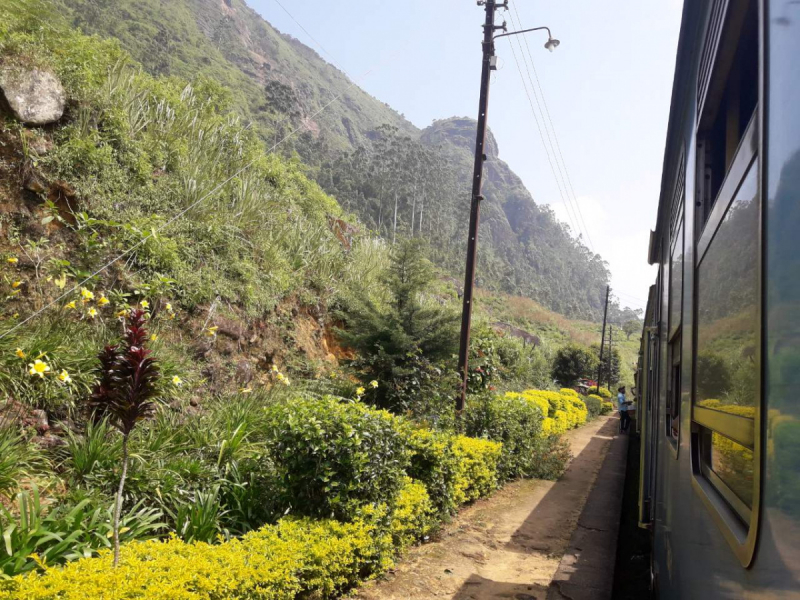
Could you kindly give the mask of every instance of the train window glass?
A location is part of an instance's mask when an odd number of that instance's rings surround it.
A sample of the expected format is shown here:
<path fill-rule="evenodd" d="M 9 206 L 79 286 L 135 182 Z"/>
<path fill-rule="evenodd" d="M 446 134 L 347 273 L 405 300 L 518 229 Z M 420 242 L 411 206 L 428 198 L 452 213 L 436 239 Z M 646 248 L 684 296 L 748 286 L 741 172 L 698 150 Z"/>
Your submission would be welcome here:
<path fill-rule="evenodd" d="M 717 57 L 714 76 L 701 116 L 697 142 L 698 167 L 697 204 L 697 235 L 701 233 L 733 162 L 734 157 L 758 103 L 758 16 L 757 1 L 751 0 L 746 10 L 729 16 L 728 35 L 733 36 L 734 43 L 723 42 L 720 47 L 727 51 L 726 55 Z"/>
<path fill-rule="evenodd" d="M 752 450 L 719 433 L 706 429 L 702 429 L 701 440 L 701 450 L 703 457 L 703 473 L 706 477 L 721 493 L 733 510 L 746 522 L 750 521 L 753 504 L 754 484 L 754 455 Z"/>
<path fill-rule="evenodd" d="M 668 403 L 666 418 L 667 432 L 667 436 L 673 443 L 677 444 L 680 432 L 681 392 L 681 337 L 677 335 L 677 338 L 670 344 L 669 349 L 670 365 L 667 395 Z"/>
<path fill-rule="evenodd" d="M 684 273 L 684 230 L 683 221 L 681 221 L 674 239 L 670 260 L 670 281 L 669 304 L 669 329 L 670 339 L 674 336 L 681 322 L 682 314 L 683 281 Z"/>
<path fill-rule="evenodd" d="M 752 161 L 738 189 L 701 257 L 697 272 L 697 335 L 694 420 L 704 428 L 705 440 L 701 454 L 701 469 L 740 515 L 746 515 L 741 506 L 750 507 L 752 503 L 753 452 L 755 436 L 754 418 L 759 399 L 759 367 L 757 350 L 760 326 L 759 309 L 759 256 L 760 204 L 758 190 L 758 159 Z M 749 481 L 752 489 L 743 491 Z"/>

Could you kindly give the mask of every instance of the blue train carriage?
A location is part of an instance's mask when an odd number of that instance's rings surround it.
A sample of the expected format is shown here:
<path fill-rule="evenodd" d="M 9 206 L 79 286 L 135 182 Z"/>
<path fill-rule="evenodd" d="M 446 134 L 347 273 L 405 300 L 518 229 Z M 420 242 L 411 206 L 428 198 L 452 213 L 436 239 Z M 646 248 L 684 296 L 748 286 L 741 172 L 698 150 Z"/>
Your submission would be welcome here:
<path fill-rule="evenodd" d="M 651 531 L 653 546 L 652 572 L 657 598 L 800 599 L 800 241 L 800 0 L 686 0 L 679 44 L 656 230 L 652 233 L 649 261 L 659 267 L 647 310 L 637 376 L 642 436 L 640 524 Z"/>

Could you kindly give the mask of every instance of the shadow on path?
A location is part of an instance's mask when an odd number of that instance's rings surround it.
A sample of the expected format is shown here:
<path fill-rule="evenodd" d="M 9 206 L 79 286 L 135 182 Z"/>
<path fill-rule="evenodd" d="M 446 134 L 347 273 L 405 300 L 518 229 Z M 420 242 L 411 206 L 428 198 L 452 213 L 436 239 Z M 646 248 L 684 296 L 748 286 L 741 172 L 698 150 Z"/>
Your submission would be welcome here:
<path fill-rule="evenodd" d="M 545 555 L 557 559 L 564 554 L 585 525 L 582 520 L 592 505 L 601 507 L 600 513 L 606 514 L 614 499 L 608 500 L 601 495 L 614 495 L 616 491 L 607 489 L 610 484 L 603 481 L 604 471 L 611 466 L 622 470 L 624 479 L 625 453 L 620 457 L 615 449 L 621 444 L 613 442 L 617 436 L 618 420 L 611 418 L 604 423 L 584 448 L 572 461 L 567 471 L 545 495 L 519 528 L 512 535 L 504 550 L 517 553 Z M 451 598 L 455 600 L 480 600 L 499 599 L 522 600 L 545 600 L 552 588 L 542 584 L 541 577 L 536 583 L 532 572 L 529 584 L 493 581 L 477 575 L 471 576 Z M 610 596 L 615 558 L 615 548 L 623 479 L 618 484 L 616 520 L 609 522 L 598 522 L 598 517 L 589 515 L 591 522 L 606 532 L 613 527 L 613 544 L 595 548 L 587 548 L 586 552 L 594 555 L 593 565 L 599 552 L 607 574 L 608 598 Z M 581 560 L 577 559 L 568 578 L 574 581 L 584 578 Z M 608 447 L 609 453 L 602 462 L 598 462 L 598 455 L 602 455 Z M 565 539 L 564 532 L 574 530 L 572 539 Z M 577 506 L 589 492 L 585 507 Z M 571 512 L 565 512 L 565 507 L 575 507 Z M 597 493 L 598 487 L 604 488 L 602 494 Z M 592 597 L 602 599 L 602 594 Z M 609 458 L 616 464 L 610 465 Z"/>

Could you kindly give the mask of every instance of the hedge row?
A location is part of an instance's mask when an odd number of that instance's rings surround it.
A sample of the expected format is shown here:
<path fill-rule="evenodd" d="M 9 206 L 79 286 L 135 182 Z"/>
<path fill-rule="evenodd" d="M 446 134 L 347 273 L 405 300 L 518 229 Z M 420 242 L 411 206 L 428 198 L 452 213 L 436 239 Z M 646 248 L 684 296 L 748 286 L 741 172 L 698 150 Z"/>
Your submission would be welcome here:
<path fill-rule="evenodd" d="M 0 589 L 0 600 L 88 600 L 107 600 L 123 598 L 145 598 L 149 600 L 215 600 L 232 599 L 291 600 L 299 596 L 327 597 L 354 585 L 365 576 L 383 571 L 390 566 L 394 548 L 407 546 L 412 540 L 428 532 L 431 524 L 432 507 L 424 486 L 408 481 L 398 496 L 397 509 L 386 525 L 388 509 L 384 504 L 366 511 L 364 515 L 348 523 L 329 519 L 287 518 L 243 537 L 219 544 L 185 543 L 176 538 L 165 541 L 136 542 L 122 546 L 119 568 L 113 568 L 111 551 L 103 551 L 98 557 L 80 560 L 59 568 L 46 570 L 43 574 L 18 577 Z"/>
<path fill-rule="evenodd" d="M 298 597 L 329 597 L 390 566 L 394 555 L 428 534 L 462 504 L 489 494 L 503 481 L 520 476 L 555 476 L 562 472 L 569 454 L 556 437 L 542 428 L 548 419 L 570 428 L 586 420 L 586 406 L 568 394 L 529 391 L 522 394 L 476 398 L 462 422 L 468 436 L 422 429 L 404 419 L 356 403 L 330 398 L 296 400 L 271 406 L 265 410 L 268 455 L 264 459 L 274 464 L 280 500 L 293 515 L 243 537 L 218 544 L 186 543 L 179 540 L 136 542 L 123 546 L 120 568 L 112 569 L 110 552 L 0 583 L 0 600 L 74 600 L 118 598 L 208 600 L 228 598 L 280 600 Z"/>

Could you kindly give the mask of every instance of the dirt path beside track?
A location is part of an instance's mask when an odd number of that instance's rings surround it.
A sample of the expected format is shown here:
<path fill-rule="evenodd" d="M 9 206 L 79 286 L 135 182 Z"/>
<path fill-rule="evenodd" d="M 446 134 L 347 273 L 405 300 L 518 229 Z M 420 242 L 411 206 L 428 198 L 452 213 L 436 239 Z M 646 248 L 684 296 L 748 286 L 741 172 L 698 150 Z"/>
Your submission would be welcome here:
<path fill-rule="evenodd" d="M 565 437 L 571 446 L 574 457 L 565 475 L 556 482 L 529 480 L 511 483 L 490 498 L 478 502 L 462 511 L 454 521 L 444 528 L 436 541 L 413 548 L 392 572 L 354 592 L 350 598 L 361 600 L 419 600 L 436 599 L 471 600 L 505 599 L 518 600 L 543 600 L 571 537 L 617 428 L 617 418 L 602 417 L 581 428 L 570 432 Z M 613 572 L 615 556 L 608 556 L 608 569 Z"/>

